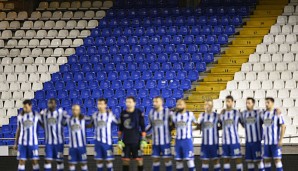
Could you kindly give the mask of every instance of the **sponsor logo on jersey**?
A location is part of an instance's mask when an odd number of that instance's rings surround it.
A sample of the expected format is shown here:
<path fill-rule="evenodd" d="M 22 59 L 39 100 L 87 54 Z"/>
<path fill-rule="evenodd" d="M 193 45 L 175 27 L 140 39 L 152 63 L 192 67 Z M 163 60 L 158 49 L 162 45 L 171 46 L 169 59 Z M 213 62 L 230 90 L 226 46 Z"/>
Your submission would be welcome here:
<path fill-rule="evenodd" d="M 104 121 L 101 120 L 97 122 L 97 124 L 98 128 L 102 128 L 106 127 L 107 123 Z"/>
<path fill-rule="evenodd" d="M 27 121 L 24 121 L 24 127 L 28 129 L 29 128 L 33 126 L 34 125 L 33 121 L 29 120 L 25 120 Z"/>
<path fill-rule="evenodd" d="M 256 118 L 254 117 L 249 116 L 249 117 L 246 118 L 247 125 L 248 124 L 254 124 L 256 122 Z"/>
<path fill-rule="evenodd" d="M 71 130 L 75 132 L 80 131 L 81 130 L 81 126 L 78 124 L 74 124 L 71 126 Z"/>
<path fill-rule="evenodd" d="M 214 127 L 213 123 L 208 121 L 203 123 L 203 128 L 205 129 L 209 129 Z"/>
<path fill-rule="evenodd" d="M 157 119 L 153 121 L 155 127 L 156 126 L 163 126 L 164 124 L 163 120 Z"/>
<path fill-rule="evenodd" d="M 57 119 L 52 117 L 50 118 L 48 118 L 47 121 L 49 125 L 56 125 L 57 121 Z"/>

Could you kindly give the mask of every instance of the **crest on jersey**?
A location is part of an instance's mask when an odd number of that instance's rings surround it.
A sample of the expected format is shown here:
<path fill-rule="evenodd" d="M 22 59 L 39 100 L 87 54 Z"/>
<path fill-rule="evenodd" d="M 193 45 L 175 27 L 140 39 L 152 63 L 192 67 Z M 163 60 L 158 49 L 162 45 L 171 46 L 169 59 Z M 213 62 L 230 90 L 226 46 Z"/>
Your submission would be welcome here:
<path fill-rule="evenodd" d="M 267 126 L 271 126 L 273 122 L 272 119 L 265 119 L 264 121 L 264 125 Z"/>
<path fill-rule="evenodd" d="M 247 124 L 254 124 L 256 122 L 256 118 L 254 117 L 247 117 L 246 120 Z"/>
<path fill-rule="evenodd" d="M 57 119 L 52 117 L 50 118 L 48 118 L 47 121 L 49 125 L 56 125 L 57 121 Z"/>
<path fill-rule="evenodd" d="M 97 126 L 98 128 L 102 128 L 106 127 L 107 123 L 104 121 L 101 120 L 97 122 Z"/>
<path fill-rule="evenodd" d="M 163 126 L 164 125 L 164 121 L 159 119 L 157 119 L 153 121 L 155 127 L 156 126 Z"/>
<path fill-rule="evenodd" d="M 180 128 L 185 128 L 187 125 L 188 124 L 184 121 L 178 121 L 177 123 L 177 127 Z"/>
<path fill-rule="evenodd" d="M 224 120 L 224 125 L 227 126 L 232 126 L 234 124 L 234 120 L 232 119 L 228 119 Z"/>
<path fill-rule="evenodd" d="M 71 126 L 71 130 L 75 132 L 80 131 L 81 130 L 81 126 L 78 124 L 74 124 Z"/>
<path fill-rule="evenodd" d="M 126 129 L 132 129 L 131 120 L 132 119 L 126 119 L 123 124 Z"/>
<path fill-rule="evenodd" d="M 209 129 L 214 127 L 214 124 L 211 122 L 208 121 L 203 123 L 203 128 L 205 129 Z"/>
<path fill-rule="evenodd" d="M 34 125 L 33 121 L 29 120 L 25 120 L 27 121 L 24 121 L 24 126 L 25 128 L 29 128 L 33 126 Z"/>
<path fill-rule="evenodd" d="M 123 117 L 129 117 L 129 114 L 124 114 Z"/>

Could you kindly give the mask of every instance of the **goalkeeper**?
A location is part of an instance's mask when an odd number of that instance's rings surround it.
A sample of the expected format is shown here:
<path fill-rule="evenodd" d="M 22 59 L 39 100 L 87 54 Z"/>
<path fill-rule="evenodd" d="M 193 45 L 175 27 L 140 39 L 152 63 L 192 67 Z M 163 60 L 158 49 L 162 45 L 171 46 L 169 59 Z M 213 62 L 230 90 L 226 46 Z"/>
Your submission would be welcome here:
<path fill-rule="evenodd" d="M 144 116 L 141 110 L 135 108 L 136 104 L 136 101 L 134 97 L 131 96 L 126 98 L 126 109 L 122 111 L 120 117 L 119 132 L 118 136 L 119 138 L 118 143 L 118 147 L 123 150 L 122 151 L 123 171 L 129 171 L 130 161 L 131 158 L 137 161 L 138 169 L 138 171 L 143 171 L 142 149 L 147 146 L 147 143 L 145 139 L 146 135 L 145 130 Z"/>

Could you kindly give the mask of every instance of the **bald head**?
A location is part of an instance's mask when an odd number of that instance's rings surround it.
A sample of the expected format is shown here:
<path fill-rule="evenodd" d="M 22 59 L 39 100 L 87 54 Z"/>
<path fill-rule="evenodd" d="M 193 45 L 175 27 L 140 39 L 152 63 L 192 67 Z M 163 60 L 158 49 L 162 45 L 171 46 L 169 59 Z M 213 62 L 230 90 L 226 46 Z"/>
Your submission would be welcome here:
<path fill-rule="evenodd" d="M 213 100 L 206 100 L 204 104 L 204 109 L 206 113 L 212 113 L 213 105 Z"/>
<path fill-rule="evenodd" d="M 72 106 L 72 113 L 74 117 L 79 117 L 80 113 L 81 115 L 81 110 L 79 105 L 76 104 Z"/>
<path fill-rule="evenodd" d="M 185 100 L 181 99 L 179 99 L 176 104 L 176 108 L 178 112 L 183 112 L 186 108 L 186 104 Z"/>

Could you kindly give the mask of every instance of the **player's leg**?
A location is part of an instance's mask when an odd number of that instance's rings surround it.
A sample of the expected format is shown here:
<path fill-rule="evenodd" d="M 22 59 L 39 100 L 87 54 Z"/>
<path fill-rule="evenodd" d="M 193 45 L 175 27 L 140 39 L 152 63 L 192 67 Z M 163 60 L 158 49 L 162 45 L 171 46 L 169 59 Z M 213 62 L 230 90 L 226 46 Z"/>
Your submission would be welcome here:
<path fill-rule="evenodd" d="M 50 145 L 46 144 L 45 149 L 45 156 L 46 154 L 45 159 L 44 170 L 47 171 L 51 171 L 52 169 L 52 161 L 54 157 L 54 152 L 53 145 Z"/>
<path fill-rule="evenodd" d="M 57 164 L 56 168 L 57 166 L 57 171 L 63 171 L 64 169 L 64 153 L 63 155 L 64 151 L 64 144 L 60 144 L 56 146 L 56 151 L 57 151 L 56 155 L 56 159 L 57 163 L 55 164 Z"/>
<path fill-rule="evenodd" d="M 104 144 L 104 146 L 103 146 L 105 150 L 104 149 L 105 154 L 104 152 L 104 158 L 106 161 L 106 163 L 107 171 L 113 171 L 113 162 L 114 158 L 113 151 L 113 146 L 111 145 Z"/>
<path fill-rule="evenodd" d="M 258 167 L 258 171 L 265 171 L 264 168 L 264 164 L 262 160 L 258 161 L 256 163 Z"/>
<path fill-rule="evenodd" d="M 75 171 L 76 169 L 75 165 L 78 163 L 79 153 L 77 149 L 75 148 L 70 148 L 69 151 L 68 161 L 69 165 L 68 163 L 69 167 L 69 171 Z"/>
<path fill-rule="evenodd" d="M 209 169 L 209 161 L 210 157 L 209 154 L 211 153 L 209 153 L 211 149 L 210 150 L 211 146 L 202 144 L 201 149 L 200 157 L 202 161 L 202 171 L 208 171 Z"/>
<path fill-rule="evenodd" d="M 264 171 L 264 165 L 262 155 L 262 146 L 261 142 L 256 142 L 258 143 L 254 143 L 252 147 L 253 151 L 252 150 L 253 157 L 253 161 L 255 161 L 254 165 L 255 164 L 256 164 L 258 168 L 258 171 Z"/>
<path fill-rule="evenodd" d="M 137 162 L 138 171 L 143 171 L 144 167 L 143 169 L 143 162 L 142 153 L 139 142 L 138 144 L 132 144 L 131 151 L 132 149 L 131 154 L 132 152 L 132 158 L 136 160 Z"/>
<path fill-rule="evenodd" d="M 237 171 L 243 171 L 243 167 L 242 158 L 237 158 L 235 159 L 236 167 Z"/>
<path fill-rule="evenodd" d="M 181 143 L 181 140 L 176 140 L 175 147 L 175 153 L 176 167 L 176 171 L 183 171 L 183 160 L 182 162 L 183 156 L 182 151 L 182 147 L 181 147 L 183 143 Z"/>
<path fill-rule="evenodd" d="M 81 166 L 81 171 L 88 171 L 88 168 L 86 163 L 82 163 Z"/>
<path fill-rule="evenodd" d="M 29 149 L 30 150 L 29 153 L 29 155 L 30 153 L 29 158 L 32 159 L 32 163 L 33 171 L 38 171 L 40 170 L 39 163 L 39 159 L 38 146 L 30 146 Z"/>
<path fill-rule="evenodd" d="M 160 159 L 161 149 L 161 145 L 153 145 L 152 148 L 152 158 L 153 162 L 152 169 L 154 171 L 159 171 L 160 169 Z"/>
<path fill-rule="evenodd" d="M 69 163 L 69 171 L 75 171 L 76 167 L 75 169 L 75 164 L 73 164 Z"/>
<path fill-rule="evenodd" d="M 269 145 L 264 145 L 264 151 L 263 155 L 264 161 L 264 165 L 265 171 L 271 171 L 271 160 L 273 156 L 272 157 L 271 146 Z"/>
<path fill-rule="evenodd" d="M 277 145 L 273 145 L 272 149 L 273 153 L 273 156 L 276 168 L 276 171 L 283 171 L 283 165 L 281 160 L 282 156 L 282 152 L 281 147 L 280 147 Z"/>
<path fill-rule="evenodd" d="M 213 161 L 214 171 L 220 171 L 221 169 L 220 164 L 220 160 L 218 159 L 214 159 Z"/>
<path fill-rule="evenodd" d="M 19 160 L 18 169 L 18 171 L 25 171 L 25 165 L 26 161 L 24 160 Z"/>
<path fill-rule="evenodd" d="M 85 147 L 81 147 L 80 149 L 79 147 L 79 156 L 80 154 L 79 159 L 79 161 L 81 164 L 80 163 L 81 167 L 81 171 L 88 171 L 87 162 L 87 152 Z"/>
<path fill-rule="evenodd" d="M 245 159 L 247 163 L 247 167 L 248 171 L 254 171 L 255 166 L 253 154 L 253 148 L 252 150 L 253 146 L 252 143 L 246 143 L 245 150 Z"/>
<path fill-rule="evenodd" d="M 164 159 L 166 170 L 167 171 L 172 171 L 172 159 L 171 148 L 171 144 L 167 144 L 162 146 L 163 156 L 162 156 Z"/>
<path fill-rule="evenodd" d="M 122 171 L 129 171 L 130 162 L 131 152 L 130 148 L 130 144 L 125 144 L 125 147 L 123 148 L 122 155 Z"/>
<path fill-rule="evenodd" d="M 18 150 L 17 154 L 18 166 L 18 171 L 25 171 L 25 165 L 27 157 L 27 151 L 25 147 L 26 146 L 18 145 L 18 149 L 16 150 Z"/>
<path fill-rule="evenodd" d="M 194 157 L 194 153 L 193 144 L 192 140 L 186 140 L 184 144 L 183 153 L 183 159 L 186 159 L 187 160 L 188 170 L 191 171 L 195 171 Z"/>
<path fill-rule="evenodd" d="M 230 159 L 230 155 L 231 157 L 230 152 L 229 145 L 222 145 L 222 155 L 224 167 L 224 171 L 229 171 L 231 170 L 230 161 L 231 163 Z"/>
<path fill-rule="evenodd" d="M 101 147 L 101 144 L 98 142 L 96 142 L 95 145 L 95 154 L 94 158 L 97 162 L 97 171 L 103 171 L 104 162 L 103 161 L 104 157 L 103 156 L 104 153 Z"/>

